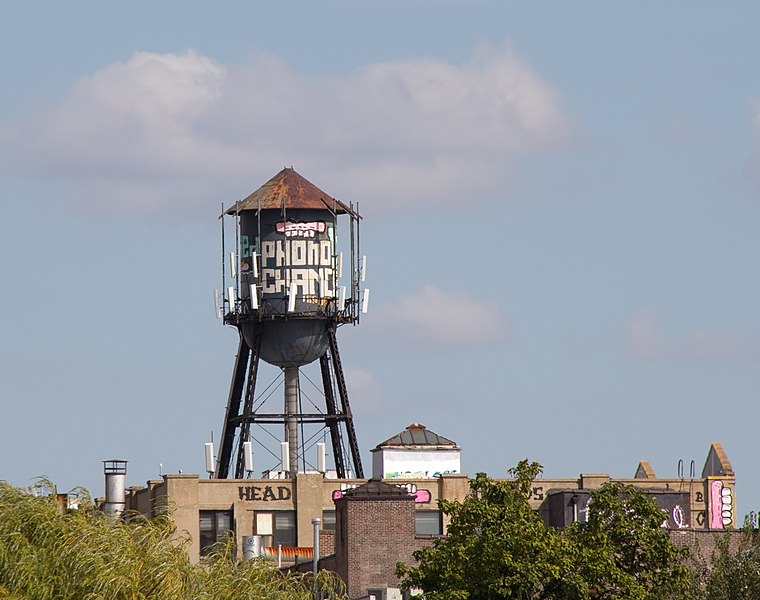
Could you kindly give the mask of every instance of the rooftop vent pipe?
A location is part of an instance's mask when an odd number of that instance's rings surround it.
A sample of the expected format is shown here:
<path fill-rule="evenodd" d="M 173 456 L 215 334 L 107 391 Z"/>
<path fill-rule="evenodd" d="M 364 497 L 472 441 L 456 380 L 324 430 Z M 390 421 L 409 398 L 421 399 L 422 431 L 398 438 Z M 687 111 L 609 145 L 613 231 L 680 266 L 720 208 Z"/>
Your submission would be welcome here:
<path fill-rule="evenodd" d="M 116 517 L 120 516 L 126 507 L 125 491 L 126 489 L 126 466 L 128 461 L 118 459 L 104 460 L 105 490 L 105 503 L 103 507 L 103 511 L 107 516 Z"/>

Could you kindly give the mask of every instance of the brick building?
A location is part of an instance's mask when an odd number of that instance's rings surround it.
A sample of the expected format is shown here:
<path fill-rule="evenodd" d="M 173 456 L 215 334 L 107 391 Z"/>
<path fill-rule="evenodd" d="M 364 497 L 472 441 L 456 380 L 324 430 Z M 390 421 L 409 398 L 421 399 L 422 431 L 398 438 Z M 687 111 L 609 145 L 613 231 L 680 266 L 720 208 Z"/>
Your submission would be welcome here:
<path fill-rule="evenodd" d="M 151 516 L 161 506 L 170 505 L 177 532 L 191 536 L 188 551 L 192 560 L 199 561 L 211 545 L 232 531 L 242 557 L 244 543 L 255 537 L 259 554 L 278 557 L 284 567 L 313 559 L 313 517 L 321 518 L 320 567 L 335 570 L 346 580 L 351 598 L 362 597 L 369 590 L 396 586 L 395 563 L 410 560 L 412 551 L 446 532 L 447 522 L 438 509 L 437 499 L 463 500 L 469 492 L 469 477 L 459 471 L 457 444 L 416 424 L 412 425 L 375 448 L 372 479 L 333 479 L 321 472 L 301 472 L 294 479 L 277 478 L 277 473 L 261 479 L 201 479 L 198 475 L 168 474 L 141 487 L 127 488 L 126 508 Z M 570 478 L 540 478 L 535 481 L 529 499 L 548 524 L 561 527 L 584 518 L 590 491 L 611 480 L 644 489 L 662 507 L 667 528 L 686 532 L 731 529 L 736 526 L 735 475 L 721 444 L 713 443 L 700 477 L 657 478 L 649 462 L 640 461 L 633 478 L 621 479 L 604 474 L 584 474 Z"/>

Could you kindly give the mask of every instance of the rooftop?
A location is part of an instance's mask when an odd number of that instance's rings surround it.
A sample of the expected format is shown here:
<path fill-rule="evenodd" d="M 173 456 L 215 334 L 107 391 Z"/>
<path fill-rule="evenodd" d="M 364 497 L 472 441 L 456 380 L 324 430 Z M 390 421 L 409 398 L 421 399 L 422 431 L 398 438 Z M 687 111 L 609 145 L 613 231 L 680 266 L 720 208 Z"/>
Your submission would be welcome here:
<path fill-rule="evenodd" d="M 291 167 L 286 167 L 263 185 L 244 199 L 237 202 L 225 212 L 229 215 L 234 215 L 243 211 L 265 209 L 304 209 L 327 210 L 335 214 L 355 214 L 349 207 L 329 195 L 299 174 Z"/>
<path fill-rule="evenodd" d="M 453 441 L 445 437 L 428 430 L 425 426 L 419 423 L 412 423 L 404 430 L 396 435 L 381 443 L 376 447 L 399 446 L 450 446 L 454 449 L 458 448 L 457 444 Z"/>

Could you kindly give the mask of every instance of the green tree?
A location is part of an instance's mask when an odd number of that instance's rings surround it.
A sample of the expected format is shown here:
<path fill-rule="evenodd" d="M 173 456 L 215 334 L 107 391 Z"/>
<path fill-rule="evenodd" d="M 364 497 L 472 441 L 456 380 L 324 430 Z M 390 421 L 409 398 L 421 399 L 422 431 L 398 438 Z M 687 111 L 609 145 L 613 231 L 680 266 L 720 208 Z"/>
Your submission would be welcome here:
<path fill-rule="evenodd" d="M 237 561 L 232 539 L 220 544 L 207 562 L 201 565 L 191 564 L 185 547 L 188 540 L 177 542 L 173 525 L 167 515 L 149 520 L 136 514 L 123 521 L 112 521 L 94 509 L 88 495 L 84 494 L 78 510 L 60 512 L 53 497 L 37 497 L 24 493 L 0 481 L 0 599 L 19 600 L 75 600 L 107 598 L 111 600 L 185 599 L 242 600 L 248 599 L 309 600 L 313 598 L 311 574 L 284 574 L 267 560 Z M 325 598 L 336 599 L 345 597 L 345 588 L 339 578 L 328 572 L 320 572 L 317 583 Z"/>
<path fill-rule="evenodd" d="M 667 531 L 661 527 L 663 513 L 649 496 L 635 487 L 609 483 L 591 494 L 587 523 L 577 523 L 567 531 L 568 538 L 575 544 L 578 573 L 586 583 L 590 598 L 644 600 L 662 598 L 682 598 L 689 587 L 689 572 L 684 563 L 687 551 L 673 545 Z"/>
<path fill-rule="evenodd" d="M 693 599 L 698 600 L 760 600 L 760 534 L 749 525 L 745 525 L 738 540 L 735 532 L 728 531 L 722 534 L 708 560 L 700 556 L 702 562 L 696 566 Z"/>
<path fill-rule="evenodd" d="M 575 525 L 564 531 L 548 527 L 529 504 L 528 495 L 533 480 L 541 471 L 541 465 L 523 460 L 511 471 L 512 480 L 493 481 L 481 473 L 471 482 L 471 494 L 463 502 L 439 501 L 440 508 L 450 519 L 447 536 L 414 553 L 416 566 L 399 564 L 396 569 L 404 588 L 421 588 L 427 600 L 481 600 L 506 598 L 540 600 L 590 600 L 610 598 L 636 600 L 653 600 L 663 598 L 682 598 L 688 587 L 688 573 L 683 564 L 684 552 L 674 547 L 661 526 L 663 515 L 651 499 L 637 489 L 609 484 L 591 494 L 588 523 Z"/>
<path fill-rule="evenodd" d="M 450 519 L 447 536 L 434 541 L 432 546 L 415 551 L 414 557 L 419 563 L 415 566 L 397 565 L 397 572 L 405 589 L 415 587 L 423 590 L 427 600 L 488 600 L 502 598 L 562 598 L 565 591 L 581 583 L 573 572 L 574 550 L 568 540 L 553 529 L 547 528 L 528 502 L 528 491 L 533 480 L 541 471 L 541 465 L 523 460 L 511 472 L 513 480 L 496 482 L 480 472 L 471 483 L 471 494 L 462 502 L 440 500 L 439 507 Z"/>

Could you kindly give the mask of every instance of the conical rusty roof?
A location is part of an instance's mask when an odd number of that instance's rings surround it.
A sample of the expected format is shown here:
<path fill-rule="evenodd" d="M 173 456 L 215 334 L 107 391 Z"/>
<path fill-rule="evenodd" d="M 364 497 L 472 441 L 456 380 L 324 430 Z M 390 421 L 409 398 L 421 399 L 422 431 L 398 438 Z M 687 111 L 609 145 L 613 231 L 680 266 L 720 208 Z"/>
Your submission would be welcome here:
<path fill-rule="evenodd" d="M 235 204 L 225 212 L 230 216 L 246 210 L 274 209 L 305 209 L 328 210 L 336 214 L 355 214 L 348 206 L 330 196 L 299 174 L 291 167 L 286 167 L 276 175 L 247 197 Z"/>

